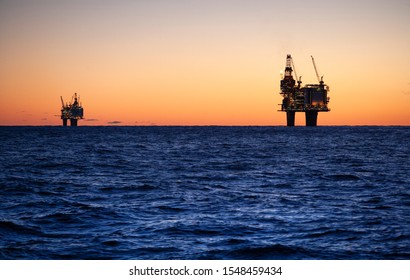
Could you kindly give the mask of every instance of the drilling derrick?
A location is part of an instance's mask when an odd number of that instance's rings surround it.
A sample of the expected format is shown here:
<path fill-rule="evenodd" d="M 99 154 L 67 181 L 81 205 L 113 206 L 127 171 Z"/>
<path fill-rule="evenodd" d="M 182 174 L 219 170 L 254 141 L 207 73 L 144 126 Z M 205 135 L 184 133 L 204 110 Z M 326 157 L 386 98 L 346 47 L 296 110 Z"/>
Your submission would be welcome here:
<path fill-rule="evenodd" d="M 63 121 L 63 126 L 67 126 L 67 120 L 70 120 L 70 125 L 73 126 L 77 126 L 77 124 L 79 119 L 83 119 L 83 108 L 77 97 L 77 93 L 75 93 L 70 103 L 68 103 L 64 104 L 63 98 L 60 96 L 62 104 L 61 114 L 61 118 Z"/>
<path fill-rule="evenodd" d="M 327 106 L 329 99 L 327 95 L 329 88 L 323 83 L 323 75 L 320 80 L 318 73 L 313 57 L 312 58 L 313 63 L 319 84 L 308 84 L 302 87 L 301 86 L 301 78 L 298 79 L 297 86 L 292 74 L 293 71 L 296 73 L 293 61 L 291 55 L 288 54 L 286 60 L 285 74 L 281 81 L 280 86 L 281 91 L 280 93 L 283 97 L 280 111 L 286 112 L 287 116 L 287 126 L 294 126 L 295 122 L 295 112 L 305 112 L 306 122 L 306 126 L 317 126 L 317 120 L 318 112 L 326 112 L 331 110 Z"/>

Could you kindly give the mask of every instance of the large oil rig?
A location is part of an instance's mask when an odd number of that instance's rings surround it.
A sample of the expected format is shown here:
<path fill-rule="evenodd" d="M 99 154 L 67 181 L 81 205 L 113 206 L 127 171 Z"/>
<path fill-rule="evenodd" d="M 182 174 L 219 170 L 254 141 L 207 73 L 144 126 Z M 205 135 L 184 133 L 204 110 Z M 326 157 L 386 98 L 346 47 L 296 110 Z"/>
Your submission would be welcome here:
<path fill-rule="evenodd" d="M 279 111 L 286 112 L 287 116 L 287 126 L 295 126 L 295 112 L 305 112 L 306 122 L 306 126 L 317 126 L 317 117 L 319 112 L 327 112 L 331 110 L 328 107 L 329 99 L 328 95 L 329 88 L 323 81 L 323 75 L 320 79 L 313 56 L 311 56 L 316 75 L 318 80 L 318 84 L 308 84 L 302 87 L 301 86 L 301 77 L 298 78 L 296 72 L 291 55 L 288 53 L 286 60 L 286 66 L 284 76 L 282 75 L 280 86 L 281 91 L 280 93 L 283 97 L 282 104 L 278 104 L 282 107 Z M 297 84 L 291 73 L 295 71 L 295 76 L 297 80 Z"/>
<path fill-rule="evenodd" d="M 63 121 L 63 126 L 67 126 L 67 120 L 70 120 L 70 125 L 73 126 L 77 126 L 77 124 L 79 119 L 83 119 L 83 108 L 79 100 L 79 96 L 78 98 L 76 92 L 72 98 L 70 103 L 64 103 L 62 96 L 60 96 L 62 105 L 61 114 L 61 118 Z"/>

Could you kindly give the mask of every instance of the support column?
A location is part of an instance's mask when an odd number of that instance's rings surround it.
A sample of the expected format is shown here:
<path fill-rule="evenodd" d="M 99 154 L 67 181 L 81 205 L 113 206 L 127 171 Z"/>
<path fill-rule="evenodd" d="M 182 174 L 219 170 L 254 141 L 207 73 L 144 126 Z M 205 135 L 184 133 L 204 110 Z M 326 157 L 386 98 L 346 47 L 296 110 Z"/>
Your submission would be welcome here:
<path fill-rule="evenodd" d="M 288 111 L 286 112 L 287 118 L 287 126 L 294 126 L 295 124 L 295 111 Z"/>
<path fill-rule="evenodd" d="M 318 112 L 316 111 L 307 111 L 305 112 L 306 120 L 306 126 L 317 126 L 317 120 Z"/>
<path fill-rule="evenodd" d="M 67 119 L 62 119 L 63 121 L 63 126 L 67 126 Z"/>
<path fill-rule="evenodd" d="M 77 119 L 70 119 L 70 125 L 73 126 L 77 126 Z"/>

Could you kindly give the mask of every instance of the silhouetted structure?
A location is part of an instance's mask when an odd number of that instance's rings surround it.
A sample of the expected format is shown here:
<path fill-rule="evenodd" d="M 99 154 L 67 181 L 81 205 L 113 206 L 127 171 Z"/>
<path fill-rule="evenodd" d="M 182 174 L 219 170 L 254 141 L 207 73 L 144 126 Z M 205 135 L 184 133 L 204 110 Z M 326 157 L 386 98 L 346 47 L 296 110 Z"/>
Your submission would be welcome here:
<path fill-rule="evenodd" d="M 280 86 L 283 99 L 280 111 L 286 112 L 287 116 L 287 126 L 294 126 L 295 122 L 295 112 L 305 112 L 306 122 L 306 126 L 317 126 L 317 120 L 318 112 L 327 112 L 331 110 L 328 107 L 329 98 L 327 95 L 329 88 L 323 81 L 323 75 L 320 79 L 318 73 L 316 66 L 313 56 L 312 55 L 312 60 L 318 80 L 319 84 L 308 84 L 301 88 L 301 77 L 297 78 L 296 72 L 291 55 L 287 55 L 284 77 L 283 75 Z M 293 70 L 297 79 L 297 86 L 292 74 Z"/>
<path fill-rule="evenodd" d="M 70 125 L 73 126 L 77 126 L 77 124 L 79 119 L 83 119 L 83 109 L 79 101 L 79 98 L 77 98 L 77 93 L 75 93 L 71 100 L 70 104 L 66 103 L 65 105 L 62 96 L 60 96 L 62 104 L 61 114 L 61 118 L 63 121 L 63 126 L 67 126 L 67 120 L 70 120 Z"/>

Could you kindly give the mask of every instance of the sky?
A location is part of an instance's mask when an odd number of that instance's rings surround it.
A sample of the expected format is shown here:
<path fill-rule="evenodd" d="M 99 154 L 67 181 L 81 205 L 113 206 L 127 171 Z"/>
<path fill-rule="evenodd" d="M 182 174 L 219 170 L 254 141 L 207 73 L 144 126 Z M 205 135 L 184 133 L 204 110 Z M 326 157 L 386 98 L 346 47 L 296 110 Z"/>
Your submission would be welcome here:
<path fill-rule="evenodd" d="M 282 98 L 280 94 L 280 71 L 284 70 L 287 53 L 292 55 L 298 76 L 302 76 L 303 84 L 316 83 L 317 79 L 310 56 L 314 55 L 319 73 L 330 88 L 330 112 L 319 113 L 318 125 L 410 125 L 410 0 L 283 1 L 271 0 L 115 0 L 0 0 L 0 125 L 60 125 L 61 96 L 68 101 L 74 93 L 79 93 L 86 117 L 78 125 L 286 125 L 286 114 L 278 111 Z M 296 125 L 304 125 L 305 119 L 303 113 L 296 113 Z"/>

